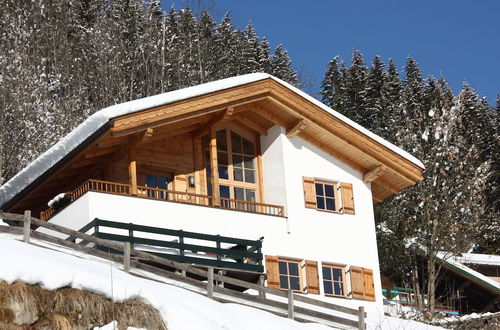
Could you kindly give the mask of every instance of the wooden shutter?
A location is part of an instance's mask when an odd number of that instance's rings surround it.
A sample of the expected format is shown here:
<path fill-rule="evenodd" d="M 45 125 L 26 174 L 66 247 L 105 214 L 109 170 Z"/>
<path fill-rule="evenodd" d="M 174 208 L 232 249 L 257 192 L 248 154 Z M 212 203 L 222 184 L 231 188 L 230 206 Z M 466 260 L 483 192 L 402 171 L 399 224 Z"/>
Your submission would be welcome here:
<path fill-rule="evenodd" d="M 319 282 L 318 267 L 318 263 L 315 261 L 306 260 L 305 262 L 306 268 L 306 281 L 307 285 L 308 293 L 316 294 L 320 294 Z"/>
<path fill-rule="evenodd" d="M 370 269 L 363 268 L 364 287 L 365 289 L 365 299 L 368 300 L 375 301 L 375 293 L 373 277 L 373 271 Z"/>
<path fill-rule="evenodd" d="M 342 182 L 341 185 L 342 196 L 343 212 L 347 214 L 355 214 L 354 204 L 353 193 L 353 189 L 352 184 Z"/>
<path fill-rule="evenodd" d="M 354 266 L 351 266 L 350 269 L 351 286 L 352 296 L 354 298 L 360 299 L 364 299 L 365 297 L 365 289 L 363 272 L 363 268 Z"/>
<path fill-rule="evenodd" d="M 266 256 L 265 259 L 266 264 L 267 280 L 267 284 L 269 288 L 273 288 L 278 289 L 280 288 L 279 283 L 279 273 L 278 258 L 275 256 Z"/>
<path fill-rule="evenodd" d="M 315 183 L 314 178 L 304 177 L 303 178 L 304 195 L 305 203 L 305 207 L 308 208 L 313 208 L 315 209 L 317 204 L 316 203 Z"/>

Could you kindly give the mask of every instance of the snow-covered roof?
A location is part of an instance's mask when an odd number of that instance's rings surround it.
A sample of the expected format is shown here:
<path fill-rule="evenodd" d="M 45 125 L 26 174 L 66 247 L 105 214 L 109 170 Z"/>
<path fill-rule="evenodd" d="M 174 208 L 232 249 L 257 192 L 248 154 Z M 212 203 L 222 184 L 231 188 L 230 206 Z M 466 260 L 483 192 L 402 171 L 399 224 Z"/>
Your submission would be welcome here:
<path fill-rule="evenodd" d="M 500 283 L 472 269 L 466 266 L 457 260 L 453 257 L 447 255 L 447 253 L 442 252 L 438 252 L 436 257 L 441 260 L 447 264 L 452 268 L 464 274 L 475 282 L 483 285 L 490 288 L 500 294 Z"/>
<path fill-rule="evenodd" d="M 343 115 L 335 111 L 308 94 L 289 84 L 271 75 L 263 73 L 253 73 L 220 80 L 148 97 L 111 106 L 96 112 L 22 170 L 0 188 L 0 208 L 8 201 L 60 161 L 72 151 L 98 131 L 112 119 L 121 116 L 207 94 L 267 79 L 271 79 L 279 83 L 350 126 L 414 164 L 423 169 L 423 163 L 405 151 L 366 129 Z"/>
<path fill-rule="evenodd" d="M 493 266 L 500 266 L 500 256 L 496 255 L 481 254 L 469 253 L 463 253 L 462 256 L 456 256 L 454 259 L 464 264 L 490 265 Z"/>

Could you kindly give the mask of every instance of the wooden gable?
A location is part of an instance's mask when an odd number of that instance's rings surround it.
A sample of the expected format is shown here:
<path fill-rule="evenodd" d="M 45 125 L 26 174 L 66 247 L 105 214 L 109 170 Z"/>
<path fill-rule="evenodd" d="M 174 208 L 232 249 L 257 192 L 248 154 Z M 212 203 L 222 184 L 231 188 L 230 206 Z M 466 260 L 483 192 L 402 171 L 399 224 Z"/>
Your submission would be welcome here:
<path fill-rule="evenodd" d="M 200 180 L 196 173 L 203 165 L 196 155 L 201 147 L 192 141 L 210 130 L 215 124 L 227 121 L 235 122 L 257 135 L 265 135 L 272 126 L 279 125 L 285 128 L 289 138 L 297 136 L 309 142 L 363 174 L 365 183 L 371 183 L 374 201 L 379 202 L 423 179 L 422 168 L 327 112 L 309 100 L 270 78 L 156 107 L 111 119 L 108 125 L 42 176 L 33 184 L 10 201 L 6 210 L 19 213 L 26 209 L 32 209 L 35 213 L 46 206 L 40 206 L 40 200 L 46 201 L 65 189 L 70 182 L 73 187 L 90 178 L 109 178 L 120 182 L 128 177 L 128 161 L 133 157 L 139 157 L 143 166 L 153 169 L 160 163 L 179 175 L 194 175 Z M 167 149 L 169 157 L 162 156 Z"/>

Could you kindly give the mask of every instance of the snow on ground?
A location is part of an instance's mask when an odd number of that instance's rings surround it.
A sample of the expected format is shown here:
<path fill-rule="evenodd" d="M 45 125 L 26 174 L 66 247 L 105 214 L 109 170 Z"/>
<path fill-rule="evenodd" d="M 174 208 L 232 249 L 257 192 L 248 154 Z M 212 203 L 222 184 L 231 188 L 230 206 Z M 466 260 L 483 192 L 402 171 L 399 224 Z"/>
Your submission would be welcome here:
<path fill-rule="evenodd" d="M 11 235 L 0 235 L 0 280 L 8 283 L 21 282 L 29 284 L 37 284 L 48 290 L 54 290 L 64 287 L 70 287 L 96 293 L 118 302 L 130 299 L 142 299 L 157 308 L 170 330 L 194 330 L 198 329 L 211 330 L 279 329 L 302 330 L 324 330 L 332 328 L 323 325 L 310 323 L 299 323 L 261 310 L 232 303 L 220 303 L 209 299 L 204 296 L 179 287 L 133 276 L 115 268 L 108 262 L 96 259 L 92 260 L 77 257 L 61 252 L 24 243 L 13 239 Z M 413 321 L 403 320 L 376 314 L 368 314 L 367 329 L 442 329 Z M 112 329 L 112 323 L 100 329 Z"/>

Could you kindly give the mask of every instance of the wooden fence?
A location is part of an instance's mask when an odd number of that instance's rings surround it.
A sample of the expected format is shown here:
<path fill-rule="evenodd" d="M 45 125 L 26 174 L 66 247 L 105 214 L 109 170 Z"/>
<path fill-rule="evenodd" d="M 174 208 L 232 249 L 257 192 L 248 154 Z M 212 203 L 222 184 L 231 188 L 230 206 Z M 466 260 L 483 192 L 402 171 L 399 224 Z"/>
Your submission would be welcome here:
<path fill-rule="evenodd" d="M 215 273 L 213 268 L 203 269 L 190 265 L 163 258 L 140 250 L 132 249 L 130 242 L 120 243 L 89 235 L 58 225 L 31 217 L 31 211 L 25 211 L 24 215 L 4 213 L 0 212 L 0 218 L 11 223 L 23 223 L 22 228 L 18 226 L 0 226 L 0 232 L 19 234 L 23 235 L 24 242 L 29 243 L 31 237 L 89 254 L 123 263 L 124 271 L 129 272 L 133 268 L 145 271 L 191 285 L 204 290 L 208 298 L 222 302 L 234 302 L 269 311 L 275 314 L 304 322 L 317 322 L 329 325 L 341 325 L 359 329 L 366 329 L 365 322 L 366 314 L 362 306 L 357 309 L 341 306 L 314 299 L 290 291 L 266 288 L 262 277 L 258 284 L 252 283 Z M 68 240 L 61 239 L 47 234 L 32 230 L 32 226 L 44 228 L 105 247 L 111 250 L 120 251 L 123 255 L 112 254 Z M 257 296 L 236 291 L 220 286 L 221 282 L 257 291 Z M 338 313 L 347 314 L 347 316 L 338 316 L 311 308 L 319 307 L 323 310 L 328 310 Z M 174 270 L 172 271 L 137 261 L 137 259 L 151 262 Z M 287 299 L 288 303 L 270 299 L 269 296 L 281 297 Z M 189 273 L 207 280 L 206 282 L 185 276 Z M 296 305 L 297 301 L 301 306 Z"/>

